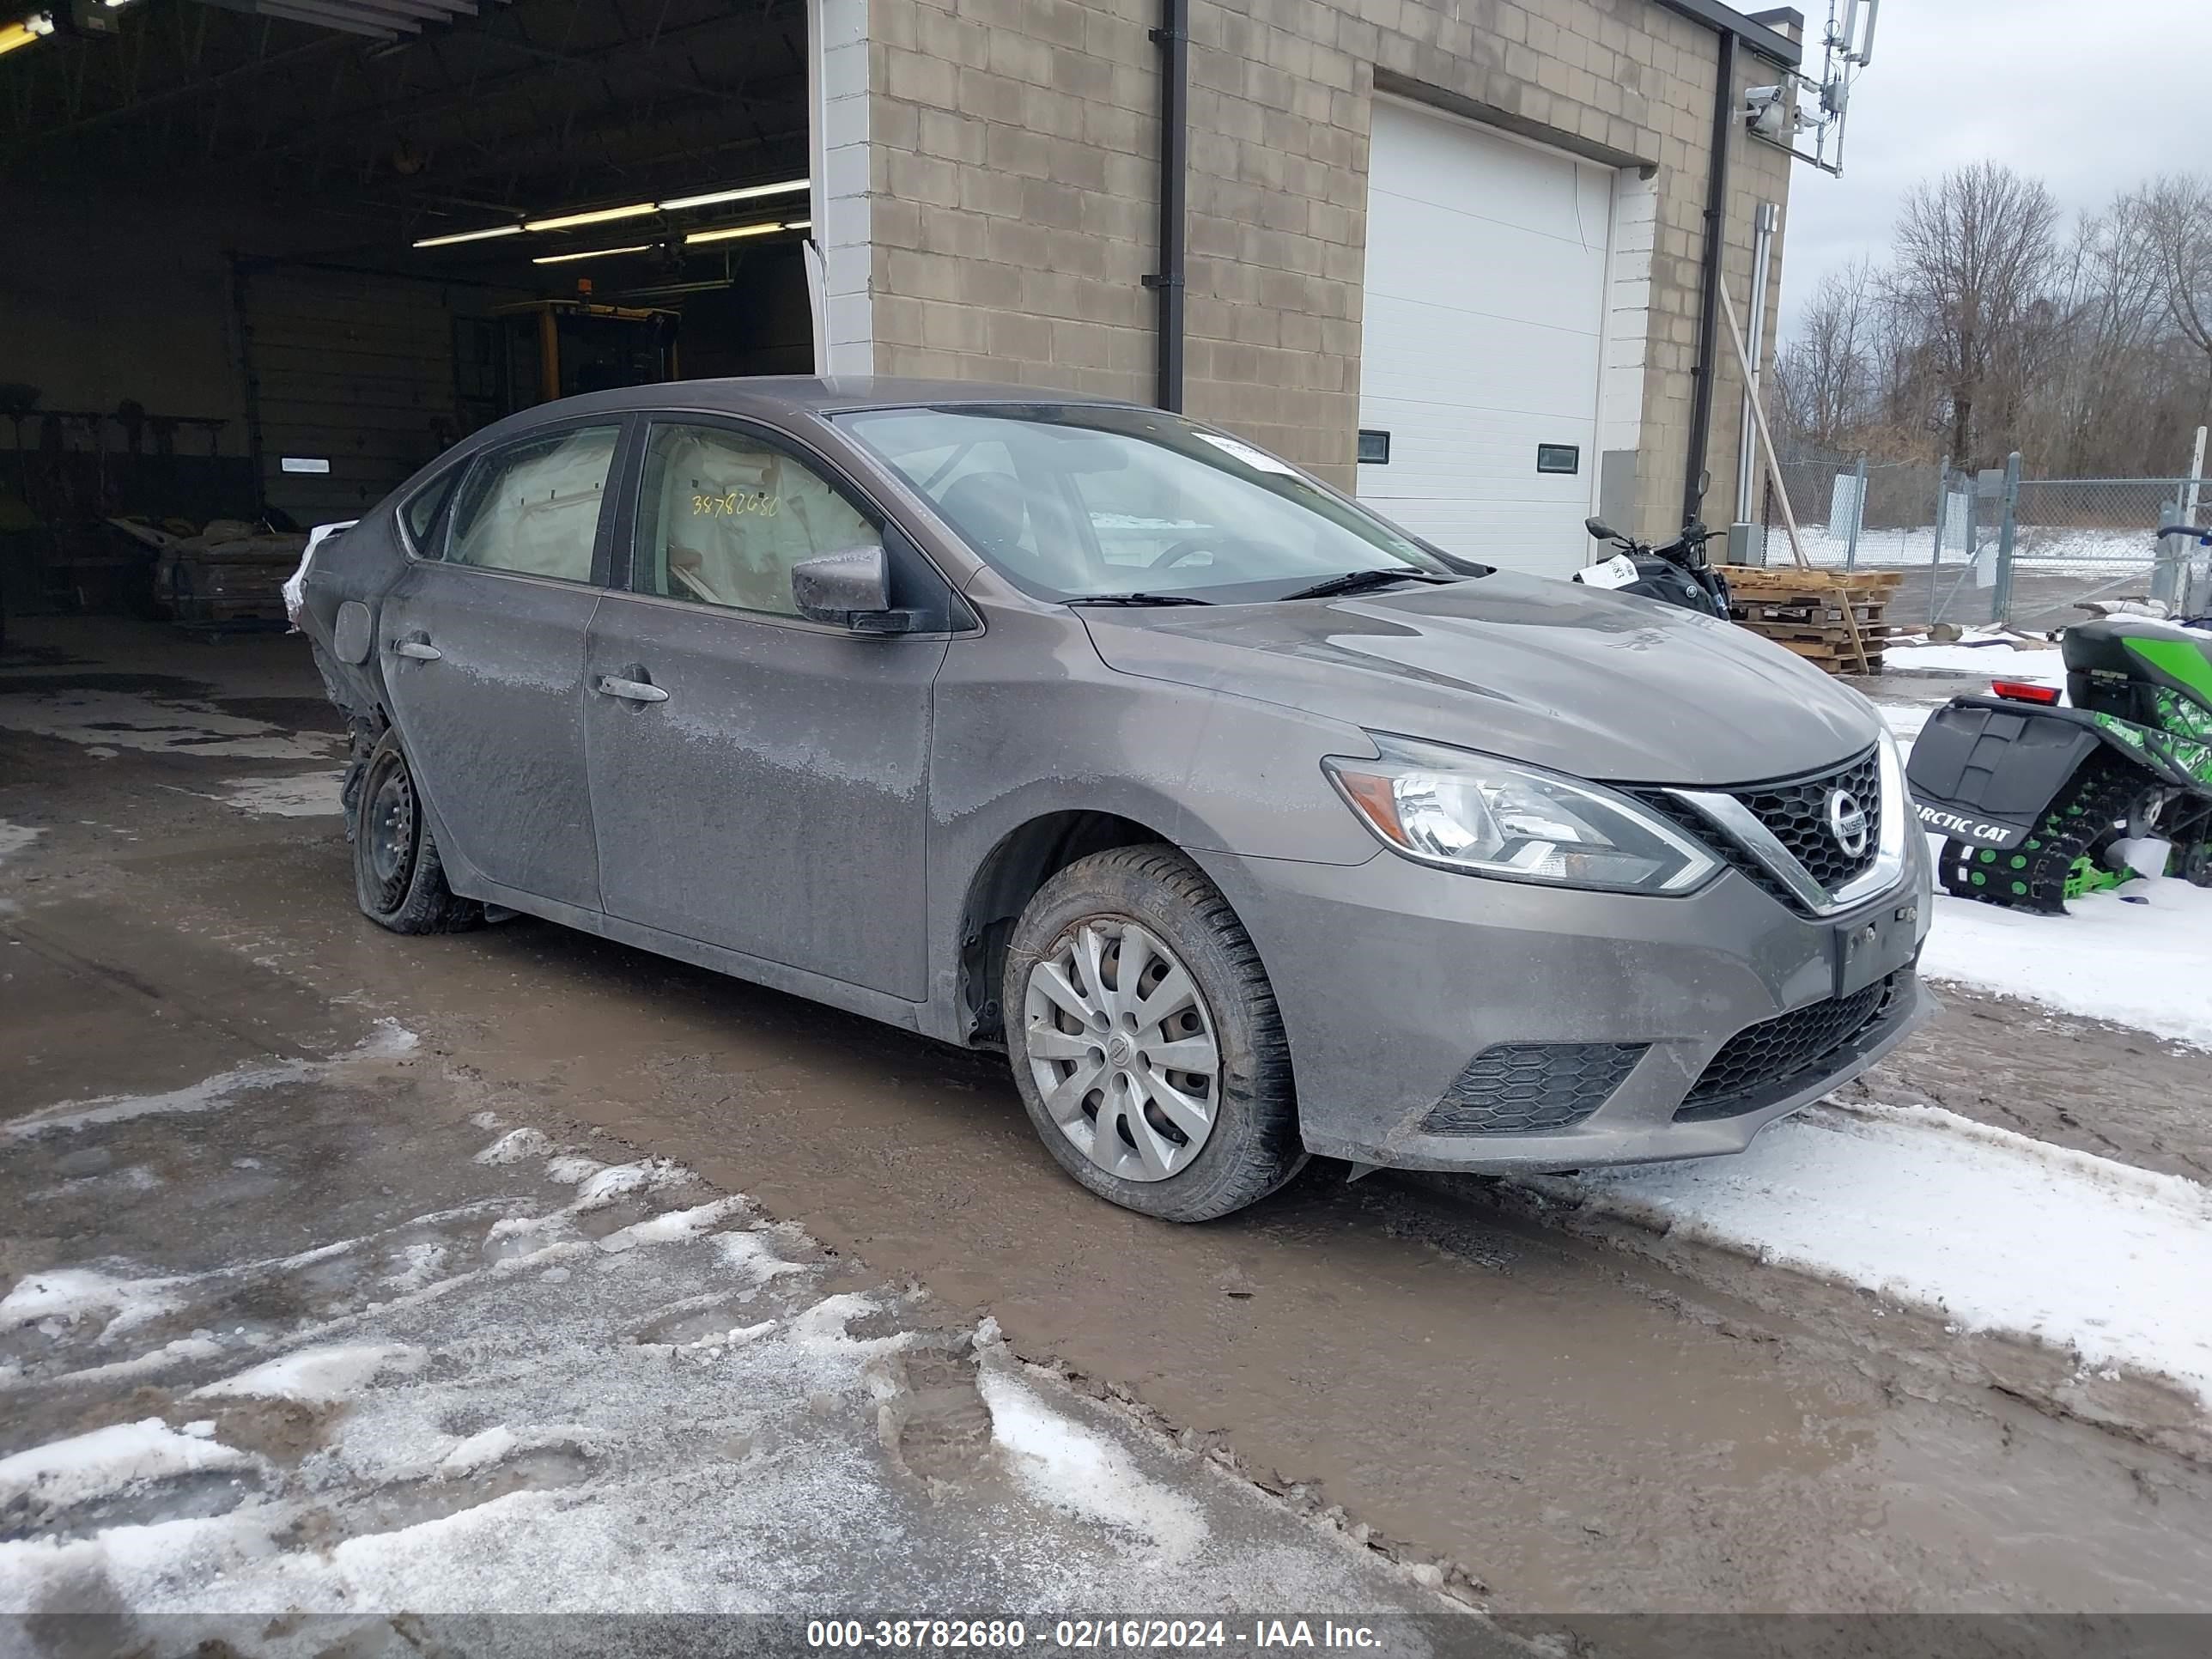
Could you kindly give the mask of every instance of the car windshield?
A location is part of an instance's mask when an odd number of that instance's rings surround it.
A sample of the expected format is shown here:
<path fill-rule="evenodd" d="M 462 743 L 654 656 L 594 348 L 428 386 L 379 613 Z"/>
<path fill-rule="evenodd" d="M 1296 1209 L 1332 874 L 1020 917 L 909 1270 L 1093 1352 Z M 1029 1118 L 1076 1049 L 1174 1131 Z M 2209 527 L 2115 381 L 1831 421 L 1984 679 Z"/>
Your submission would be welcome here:
<path fill-rule="evenodd" d="M 1354 586 L 1395 571 L 1413 578 L 1476 574 L 1481 568 L 1449 560 L 1257 448 L 1170 414 L 1117 406 L 981 405 L 857 410 L 836 420 L 920 492 L 981 556 L 1033 596 L 1066 601 L 1113 597 L 1235 602 L 1281 599 L 1329 580 L 1360 573 Z"/>

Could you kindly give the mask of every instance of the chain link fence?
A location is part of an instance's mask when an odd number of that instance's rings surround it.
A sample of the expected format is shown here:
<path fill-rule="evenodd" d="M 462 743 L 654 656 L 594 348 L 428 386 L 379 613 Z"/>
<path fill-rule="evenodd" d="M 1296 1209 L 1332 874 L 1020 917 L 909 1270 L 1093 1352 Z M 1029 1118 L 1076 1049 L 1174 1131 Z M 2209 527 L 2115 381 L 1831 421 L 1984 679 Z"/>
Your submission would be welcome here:
<path fill-rule="evenodd" d="M 1881 463 L 1831 454 L 1789 459 L 1779 468 L 1808 561 L 1819 566 L 1903 571 L 1905 578 L 1888 609 L 1892 623 L 1913 627 L 1941 622 L 1967 627 L 2000 625 L 2040 632 L 2084 619 L 2083 604 L 2130 599 L 2161 602 L 2182 615 L 2212 608 L 2212 574 L 2203 568 L 2206 550 L 2177 537 L 2158 538 L 2160 527 L 2212 515 L 2212 481 L 2166 478 L 2041 479 L 2021 477 L 2020 465 L 1972 475 L 1930 465 Z M 1790 559 L 1783 514 L 1770 479 L 1761 513 L 1768 562 Z"/>

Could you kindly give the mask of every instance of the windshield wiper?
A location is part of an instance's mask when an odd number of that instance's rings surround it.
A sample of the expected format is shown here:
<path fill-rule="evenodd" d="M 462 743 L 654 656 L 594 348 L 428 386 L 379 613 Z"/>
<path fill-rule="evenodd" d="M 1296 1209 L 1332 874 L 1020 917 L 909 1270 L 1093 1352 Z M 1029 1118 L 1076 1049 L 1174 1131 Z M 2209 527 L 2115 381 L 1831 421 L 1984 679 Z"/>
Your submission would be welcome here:
<path fill-rule="evenodd" d="M 1083 595 L 1069 599 L 1065 602 L 1072 605 L 1134 606 L 1200 605 L 1210 605 L 1212 601 L 1189 595 L 1134 592 L 1116 593 Z"/>
<path fill-rule="evenodd" d="M 1431 583 L 1449 582 L 1461 579 L 1450 574 L 1407 568 L 1378 568 L 1351 572 L 1326 579 L 1279 597 L 1285 600 L 1329 597 L 1352 593 L 1407 580 Z"/>

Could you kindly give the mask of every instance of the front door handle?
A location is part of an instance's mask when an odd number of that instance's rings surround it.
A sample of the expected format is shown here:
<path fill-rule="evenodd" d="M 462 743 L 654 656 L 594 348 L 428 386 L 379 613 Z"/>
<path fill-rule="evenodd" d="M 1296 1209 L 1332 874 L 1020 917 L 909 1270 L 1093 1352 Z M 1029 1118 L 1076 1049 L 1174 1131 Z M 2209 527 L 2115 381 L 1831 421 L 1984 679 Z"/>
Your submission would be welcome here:
<path fill-rule="evenodd" d="M 441 659 L 442 652 L 424 639 L 407 639 L 394 641 L 392 648 L 394 653 L 400 657 L 420 661 L 434 661 Z"/>
<path fill-rule="evenodd" d="M 641 703 L 650 704 L 664 702 L 668 699 L 668 691 L 641 679 L 607 675 L 600 677 L 596 688 L 602 694 Z"/>

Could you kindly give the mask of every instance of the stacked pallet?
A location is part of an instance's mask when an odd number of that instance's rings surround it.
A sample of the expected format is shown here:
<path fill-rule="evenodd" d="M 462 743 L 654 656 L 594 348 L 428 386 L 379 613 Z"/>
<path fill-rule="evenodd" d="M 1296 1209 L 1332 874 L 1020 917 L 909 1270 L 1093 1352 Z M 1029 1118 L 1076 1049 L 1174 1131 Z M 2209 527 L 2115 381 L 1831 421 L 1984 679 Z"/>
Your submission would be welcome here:
<path fill-rule="evenodd" d="M 1731 619 L 1835 675 L 1863 672 L 1850 625 L 1854 618 L 1867 655 L 1866 672 L 1882 669 L 1882 649 L 1890 632 L 1884 616 L 1887 603 L 1904 577 L 1899 571 L 1848 571 L 1784 565 L 1760 567 L 1723 566 L 1732 594 Z"/>

